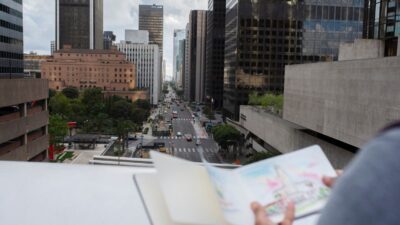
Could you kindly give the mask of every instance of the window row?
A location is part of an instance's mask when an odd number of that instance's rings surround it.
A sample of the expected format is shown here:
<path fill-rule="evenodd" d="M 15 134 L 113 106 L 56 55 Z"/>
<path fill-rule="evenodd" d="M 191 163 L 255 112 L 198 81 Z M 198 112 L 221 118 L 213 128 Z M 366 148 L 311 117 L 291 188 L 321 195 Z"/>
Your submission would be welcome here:
<path fill-rule="evenodd" d="M 22 17 L 22 12 L 18 11 L 7 6 L 3 4 L 0 4 L 0 11 L 2 11 L 8 14 L 18 17 L 22 19 L 23 15 Z"/>
<path fill-rule="evenodd" d="M 23 45 L 23 41 L 21 40 L 9 37 L 0 35 L 0 42 L 10 44 Z"/>
<path fill-rule="evenodd" d="M 14 30 L 19 32 L 23 32 L 23 30 L 22 26 L 17 25 L 9 22 L 8 21 L 0 20 L 0 26 L 8 29 Z"/>

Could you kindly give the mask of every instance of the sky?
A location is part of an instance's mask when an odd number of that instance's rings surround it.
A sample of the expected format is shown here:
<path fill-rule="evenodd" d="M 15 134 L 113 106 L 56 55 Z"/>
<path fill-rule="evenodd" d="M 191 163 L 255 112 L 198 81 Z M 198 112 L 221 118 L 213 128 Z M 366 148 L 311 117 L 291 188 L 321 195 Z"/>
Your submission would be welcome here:
<path fill-rule="evenodd" d="M 160 4 L 164 6 L 164 58 L 166 61 L 166 69 L 168 78 L 172 76 L 173 66 L 173 33 L 174 29 L 184 29 L 189 18 L 190 10 L 199 9 L 207 9 L 208 0 L 104 0 L 104 31 L 112 31 L 117 35 L 117 43 L 124 38 L 124 29 L 138 29 L 138 4 Z M 24 0 L 24 52 L 28 52 L 33 51 L 39 54 L 50 54 L 50 42 L 54 40 L 55 36 L 55 0 Z"/>

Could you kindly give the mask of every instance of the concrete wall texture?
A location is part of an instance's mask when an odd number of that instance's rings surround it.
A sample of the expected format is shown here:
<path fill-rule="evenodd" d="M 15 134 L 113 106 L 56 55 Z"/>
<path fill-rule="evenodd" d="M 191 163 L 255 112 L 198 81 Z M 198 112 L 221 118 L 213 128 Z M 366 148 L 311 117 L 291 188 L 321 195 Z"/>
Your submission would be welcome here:
<path fill-rule="evenodd" d="M 352 60 L 346 61 L 286 66 L 284 102 L 284 119 L 309 129 L 360 148 L 382 128 L 390 123 L 400 119 L 400 56 L 374 59 Z"/>
<path fill-rule="evenodd" d="M 351 43 L 344 43 L 340 44 L 339 51 L 339 61 L 350 60 L 360 59 L 364 59 L 379 58 L 384 57 L 385 48 L 385 44 L 384 41 L 380 40 L 366 39 L 358 39 Z"/>
<path fill-rule="evenodd" d="M 26 102 L 30 102 L 38 100 L 47 99 L 48 97 L 48 81 L 43 79 L 2 79 L 0 83 L 0 107 L 4 107 L 16 105 L 21 104 Z"/>
<path fill-rule="evenodd" d="M 253 134 L 260 138 L 274 148 L 282 153 L 287 153 L 313 145 L 320 145 L 330 161 L 335 168 L 344 168 L 352 158 L 354 154 L 344 149 L 334 145 L 315 137 L 303 132 L 302 128 L 275 115 L 270 114 L 262 109 L 251 106 L 240 106 L 240 114 L 245 116 L 246 119 L 240 118 L 240 124 Z"/>

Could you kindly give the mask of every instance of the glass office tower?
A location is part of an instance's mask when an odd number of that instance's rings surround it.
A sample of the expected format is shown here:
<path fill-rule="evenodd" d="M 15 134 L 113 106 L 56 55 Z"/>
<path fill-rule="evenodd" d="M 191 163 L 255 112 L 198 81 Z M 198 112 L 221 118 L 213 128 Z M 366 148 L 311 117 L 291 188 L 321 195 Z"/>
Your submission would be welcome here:
<path fill-rule="evenodd" d="M 0 78 L 14 78 L 23 77 L 23 19 L 23 11 L 22 0 L 5 0 L 0 2 L 0 18 L 1 22 L 0 37 Z"/>
<path fill-rule="evenodd" d="M 240 105 L 247 105 L 249 93 L 256 92 L 261 94 L 267 92 L 279 94 L 283 93 L 284 83 L 285 65 L 323 61 L 331 61 L 338 58 L 338 51 L 340 43 L 354 41 L 354 39 L 362 37 L 363 5 L 363 0 L 297 0 L 285 1 L 273 0 L 269 1 L 253 0 L 227 0 L 226 6 L 225 43 L 225 60 L 223 105 L 225 115 L 238 121 Z"/>
<path fill-rule="evenodd" d="M 139 5 L 139 30 L 145 30 L 149 31 L 149 44 L 156 44 L 160 47 L 161 57 L 163 54 L 163 6 L 161 5 L 157 5 L 153 4 L 155 5 Z"/>
<path fill-rule="evenodd" d="M 74 49 L 103 49 L 103 0 L 56 0 L 56 46 L 57 50 L 62 49 L 66 46 L 69 46 Z"/>
<path fill-rule="evenodd" d="M 364 30 L 363 34 L 364 38 L 375 39 L 380 39 L 385 41 L 385 56 L 394 56 L 398 55 L 400 30 L 400 0 L 365 0 Z"/>

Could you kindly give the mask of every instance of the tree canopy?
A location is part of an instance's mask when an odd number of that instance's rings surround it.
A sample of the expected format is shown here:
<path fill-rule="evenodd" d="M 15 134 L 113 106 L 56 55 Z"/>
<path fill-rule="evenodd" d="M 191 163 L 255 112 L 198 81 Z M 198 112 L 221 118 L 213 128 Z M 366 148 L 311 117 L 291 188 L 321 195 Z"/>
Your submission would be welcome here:
<path fill-rule="evenodd" d="M 73 87 L 68 87 L 62 90 L 63 95 L 70 99 L 77 99 L 79 96 L 79 90 L 77 88 Z"/>
<path fill-rule="evenodd" d="M 59 115 L 51 115 L 49 119 L 49 125 L 48 129 L 50 138 L 50 144 L 55 145 L 57 149 L 57 146 L 63 141 L 64 137 L 68 134 L 68 130 L 67 121 L 66 121 Z"/>
<path fill-rule="evenodd" d="M 233 126 L 224 124 L 225 125 L 219 125 L 213 128 L 212 132 L 213 134 L 214 139 L 223 149 L 227 149 L 227 147 L 240 140 L 241 135 L 239 131 L 234 128 Z"/>
<path fill-rule="evenodd" d="M 149 102 L 145 100 L 138 100 L 132 103 L 130 100 L 116 96 L 109 97 L 105 98 L 101 89 L 96 88 L 85 90 L 78 98 L 72 99 L 65 96 L 63 92 L 58 93 L 50 99 L 49 104 L 50 114 L 59 116 L 64 120 L 77 122 L 82 132 L 89 133 L 115 134 L 119 121 L 129 121 L 135 124 L 134 130 L 139 130 L 143 123 L 147 119 L 150 114 L 151 106 Z"/>

